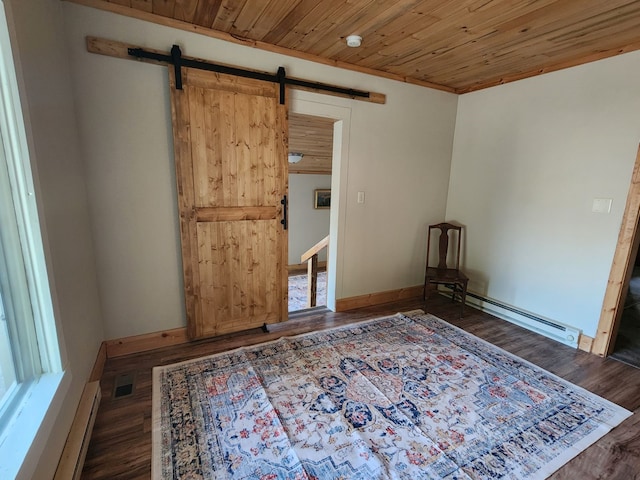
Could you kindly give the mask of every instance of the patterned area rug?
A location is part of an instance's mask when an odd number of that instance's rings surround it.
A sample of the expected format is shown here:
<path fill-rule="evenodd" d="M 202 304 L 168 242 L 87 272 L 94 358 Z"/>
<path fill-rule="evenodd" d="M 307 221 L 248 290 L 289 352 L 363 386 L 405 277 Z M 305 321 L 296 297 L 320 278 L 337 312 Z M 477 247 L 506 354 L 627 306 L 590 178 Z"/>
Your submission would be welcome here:
<path fill-rule="evenodd" d="M 609 431 L 631 413 L 420 310 L 330 330 L 281 339 L 204 358 L 154 369 L 153 400 L 153 479 L 364 479 L 543 479 Z"/>
<path fill-rule="evenodd" d="M 288 311 L 292 312 L 308 308 L 307 305 L 307 291 L 308 277 L 306 273 L 302 275 L 298 275 L 290 276 L 288 280 Z M 326 305 L 326 296 L 327 274 L 325 270 L 318 273 L 317 288 L 316 305 L 321 306 Z"/>

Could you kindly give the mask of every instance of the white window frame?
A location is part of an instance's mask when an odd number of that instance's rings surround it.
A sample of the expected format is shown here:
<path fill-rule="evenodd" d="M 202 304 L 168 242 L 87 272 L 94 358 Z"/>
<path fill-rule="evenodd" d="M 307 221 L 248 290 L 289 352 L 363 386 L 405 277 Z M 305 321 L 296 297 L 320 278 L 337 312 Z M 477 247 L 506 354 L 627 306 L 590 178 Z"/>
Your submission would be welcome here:
<path fill-rule="evenodd" d="M 64 372 L 48 274 L 45 261 L 43 238 L 38 217 L 38 210 L 25 126 L 20 99 L 4 1 L 0 3 L 0 169 L 6 169 L 0 175 L 0 188 L 6 188 L 7 179 L 11 189 L 12 205 L 17 225 L 17 235 L 13 235 L 5 248 L 11 248 L 11 255 L 17 247 L 22 251 L 24 271 L 17 273 L 28 286 L 21 294 L 11 294 L 12 311 L 30 310 L 32 320 L 26 328 L 16 318 L 7 318 L 8 326 L 12 333 L 12 348 L 19 354 L 13 356 L 18 378 L 21 382 L 0 414 L 0 479 L 31 478 L 35 467 L 71 382 L 71 375 Z M 16 273 L 10 271 L 12 285 Z M 3 207 L 5 219 L 9 209 Z M 1 197 L 6 198 L 6 190 Z"/>

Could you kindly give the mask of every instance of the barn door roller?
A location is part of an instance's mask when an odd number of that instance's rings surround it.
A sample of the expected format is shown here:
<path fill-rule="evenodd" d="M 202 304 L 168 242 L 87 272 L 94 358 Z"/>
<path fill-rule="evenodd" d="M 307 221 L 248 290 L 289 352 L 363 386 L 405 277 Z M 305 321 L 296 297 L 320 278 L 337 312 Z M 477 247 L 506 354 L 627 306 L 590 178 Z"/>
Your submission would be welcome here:
<path fill-rule="evenodd" d="M 285 104 L 285 86 L 290 85 L 340 94 L 352 97 L 369 98 L 370 92 L 336 86 L 322 83 L 290 78 L 286 77 L 285 67 L 279 67 L 276 75 L 217 64 L 206 61 L 184 58 L 178 45 L 173 45 L 169 55 L 145 50 L 141 48 L 127 48 L 130 56 L 162 62 L 174 65 L 176 82 L 176 89 L 182 89 L 181 67 L 187 67 L 265 81 L 280 84 L 280 103 Z"/>

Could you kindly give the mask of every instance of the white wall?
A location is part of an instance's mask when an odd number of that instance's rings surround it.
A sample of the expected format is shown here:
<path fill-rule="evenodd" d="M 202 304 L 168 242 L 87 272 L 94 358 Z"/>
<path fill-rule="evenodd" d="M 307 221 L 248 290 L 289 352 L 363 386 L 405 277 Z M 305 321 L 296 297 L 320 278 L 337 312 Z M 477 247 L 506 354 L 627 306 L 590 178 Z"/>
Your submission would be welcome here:
<path fill-rule="evenodd" d="M 19 478 L 43 479 L 52 477 L 72 421 L 82 389 L 92 369 L 103 334 L 83 167 L 79 146 L 69 67 L 63 30 L 62 4 L 56 0 L 4 1 L 7 6 L 17 70 L 35 180 L 38 187 L 36 191 L 45 243 L 46 260 L 49 271 L 54 306 L 62 347 L 64 369 L 72 376 L 72 383 L 56 415 L 50 413 L 38 435 Z"/>
<path fill-rule="evenodd" d="M 386 93 L 388 104 L 380 105 L 298 91 L 297 98 L 351 109 L 348 159 L 341 181 L 345 182 L 346 203 L 339 220 L 344 236 L 340 244 L 341 270 L 336 295 L 340 298 L 415 285 L 423 282 L 425 225 L 442 219 L 445 209 L 457 100 L 455 95 L 273 54 L 84 7 L 65 2 L 64 8 L 86 165 L 106 336 L 113 338 L 184 326 L 184 315 L 169 102 L 166 68 L 86 53 L 84 36 L 94 35 L 157 49 L 169 49 L 173 43 L 181 44 L 183 54 L 271 72 L 284 65 L 288 75 Z M 366 204 L 356 204 L 356 191 L 366 191 Z"/>
<path fill-rule="evenodd" d="M 614 252 L 640 136 L 640 51 L 605 60 L 461 96 L 459 100 L 447 211 L 447 218 L 467 226 L 464 265 L 471 277 L 470 290 L 580 329 L 594 337 Z M 611 214 L 592 213 L 593 198 L 613 198 Z"/>
<path fill-rule="evenodd" d="M 301 174 L 289 174 L 289 238 L 288 265 L 300 264 L 301 255 L 329 234 L 330 218 L 330 209 L 314 209 L 314 190 L 319 189 L 331 189 L 331 175 Z M 320 261 L 326 261 L 326 248 L 318 256 Z"/>

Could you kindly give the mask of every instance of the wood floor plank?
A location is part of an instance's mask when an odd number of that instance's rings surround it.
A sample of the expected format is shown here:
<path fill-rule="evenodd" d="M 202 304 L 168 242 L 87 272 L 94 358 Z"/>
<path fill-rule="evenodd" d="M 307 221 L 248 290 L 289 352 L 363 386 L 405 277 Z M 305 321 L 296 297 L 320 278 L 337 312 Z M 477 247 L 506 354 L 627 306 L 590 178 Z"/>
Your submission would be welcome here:
<path fill-rule="evenodd" d="M 572 480 L 577 478 L 598 478 L 610 480 L 629 480 L 640 479 L 640 428 L 640 409 L 634 411 L 634 415 L 626 420 L 619 426 L 591 447 L 572 460 L 560 470 L 550 477 L 555 480 Z M 598 476 L 594 477 L 592 470 L 596 465 L 598 469 Z"/>
<path fill-rule="evenodd" d="M 557 480 L 640 479 L 640 370 L 611 359 L 604 359 L 561 344 L 472 308 L 467 308 L 463 317 L 459 318 L 460 306 L 443 297 L 432 296 L 426 305 L 420 300 L 407 300 L 384 305 L 337 313 L 331 312 L 312 313 L 281 324 L 271 325 L 269 334 L 256 329 L 205 340 L 107 360 L 101 380 L 103 395 L 88 452 L 82 478 L 87 480 L 110 479 L 134 480 L 150 478 L 151 452 L 151 371 L 154 366 L 169 364 L 278 338 L 351 323 L 403 311 L 421 308 L 465 330 L 592 392 L 635 412 L 633 416 L 560 469 L 551 478 Z M 116 376 L 125 373 L 134 373 L 136 379 L 133 395 L 114 399 L 111 394 Z"/>

